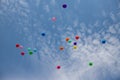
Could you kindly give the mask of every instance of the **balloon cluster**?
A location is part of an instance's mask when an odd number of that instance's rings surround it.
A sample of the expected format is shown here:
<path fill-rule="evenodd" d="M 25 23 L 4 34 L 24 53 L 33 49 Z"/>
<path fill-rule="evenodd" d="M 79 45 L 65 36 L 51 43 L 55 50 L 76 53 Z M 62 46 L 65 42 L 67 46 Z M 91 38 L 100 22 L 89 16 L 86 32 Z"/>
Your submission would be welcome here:
<path fill-rule="evenodd" d="M 22 50 L 20 54 L 23 56 L 25 55 L 25 52 L 23 50 L 23 46 L 17 43 L 16 45 L 16 49 L 17 48 Z M 33 53 L 37 52 L 37 50 L 35 47 L 33 50 L 30 48 L 27 49 L 30 56 L 31 54 L 32 56 L 33 52 L 35 52 Z"/>
<path fill-rule="evenodd" d="M 80 38 L 77 34 L 75 37 L 76 42 L 75 40 L 75 42 L 73 42 L 73 49 L 77 49 L 77 42 Z M 72 43 L 72 41 L 68 36 L 66 39 L 66 42 L 71 43 Z"/>
<path fill-rule="evenodd" d="M 77 35 L 74 37 L 75 41 L 71 41 L 73 40 L 68 37 L 65 38 L 67 39 L 65 39 L 67 43 L 71 44 L 72 42 L 73 49 L 77 49 L 78 47 L 78 43 L 77 43 L 80 38 L 80 37 L 81 36 Z M 29 55 L 34 55 L 32 54 L 37 52 L 37 49 L 36 48 L 32 49 L 30 47 L 28 48 L 27 49 Z M 17 43 L 16 46 L 16 48 L 21 49 L 23 49 L 23 46 Z M 64 3 L 62 6 L 63 9 L 66 9 L 68 7 L 67 4 Z M 50 19 L 54 22 L 56 22 L 57 18 L 55 16 Z M 64 46 L 60 46 L 59 49 L 61 51 L 62 51 L 66 48 Z M 104 39 L 100 41 L 102 42 L 100 43 L 105 44 L 106 42 L 106 40 Z M 25 52 L 23 51 L 22 50 L 20 54 L 23 56 L 25 55 Z M 42 34 L 41 32 L 41 36 L 43 36 L 43 37 L 47 35 L 43 32 Z M 61 66 L 59 65 L 55 67 L 58 69 L 61 69 Z M 91 62 L 89 62 L 89 66 L 93 66 L 93 63 Z"/>

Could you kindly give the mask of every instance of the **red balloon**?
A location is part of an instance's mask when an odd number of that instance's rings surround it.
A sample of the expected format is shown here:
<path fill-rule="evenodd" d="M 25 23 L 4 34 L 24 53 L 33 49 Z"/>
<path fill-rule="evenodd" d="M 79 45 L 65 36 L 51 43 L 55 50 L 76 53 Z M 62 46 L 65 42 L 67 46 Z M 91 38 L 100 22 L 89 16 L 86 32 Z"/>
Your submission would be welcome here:
<path fill-rule="evenodd" d="M 60 46 L 60 50 L 64 50 L 64 47 L 62 46 Z"/>
<path fill-rule="evenodd" d="M 57 66 L 57 69 L 60 69 L 61 67 L 62 66 Z"/>
<path fill-rule="evenodd" d="M 80 38 L 78 35 L 74 38 L 77 40 Z"/>
<path fill-rule="evenodd" d="M 20 46 L 20 44 L 16 44 L 16 48 L 19 48 Z"/>
<path fill-rule="evenodd" d="M 21 55 L 24 56 L 26 54 L 23 52 L 21 52 Z"/>

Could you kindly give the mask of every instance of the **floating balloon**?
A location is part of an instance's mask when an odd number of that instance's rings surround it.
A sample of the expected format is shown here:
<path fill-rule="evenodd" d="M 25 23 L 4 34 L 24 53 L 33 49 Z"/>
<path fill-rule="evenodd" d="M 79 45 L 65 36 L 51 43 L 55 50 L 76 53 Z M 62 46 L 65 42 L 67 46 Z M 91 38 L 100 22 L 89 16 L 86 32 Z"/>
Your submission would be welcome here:
<path fill-rule="evenodd" d="M 63 8 L 67 8 L 67 4 L 63 4 L 62 6 Z"/>
<path fill-rule="evenodd" d="M 30 51 L 29 54 L 32 55 L 33 53 L 34 52 Z"/>
<path fill-rule="evenodd" d="M 73 46 L 74 49 L 77 49 L 77 46 Z"/>
<path fill-rule="evenodd" d="M 77 42 L 72 43 L 75 45 L 77 45 Z"/>
<path fill-rule="evenodd" d="M 93 66 L 93 63 L 91 62 L 89 62 L 89 66 Z"/>
<path fill-rule="evenodd" d="M 20 44 L 16 44 L 16 48 L 19 48 L 20 46 Z"/>
<path fill-rule="evenodd" d="M 32 50 L 35 52 L 37 52 L 37 49 L 35 48 Z"/>
<path fill-rule="evenodd" d="M 60 50 L 64 50 L 64 47 L 62 46 L 60 46 Z"/>
<path fill-rule="evenodd" d="M 69 40 L 68 43 L 71 43 L 73 41 Z"/>
<path fill-rule="evenodd" d="M 23 52 L 21 52 L 21 55 L 24 56 L 26 54 Z"/>
<path fill-rule="evenodd" d="M 60 66 L 55 67 L 58 69 L 59 69 L 62 67 Z"/>
<path fill-rule="evenodd" d="M 23 49 L 23 46 L 21 44 L 19 48 L 22 49 Z"/>
<path fill-rule="evenodd" d="M 74 38 L 77 40 L 80 38 L 78 35 Z"/>
<path fill-rule="evenodd" d="M 45 33 L 41 33 L 42 36 L 45 36 Z"/>
<path fill-rule="evenodd" d="M 106 40 L 103 40 L 101 41 L 103 45 L 104 44 L 106 43 Z"/>
<path fill-rule="evenodd" d="M 70 40 L 67 36 L 66 41 L 68 42 Z"/>
<path fill-rule="evenodd" d="M 52 17 L 52 21 L 56 21 L 56 17 Z"/>
<path fill-rule="evenodd" d="M 31 51 L 31 48 L 28 48 L 28 51 Z"/>

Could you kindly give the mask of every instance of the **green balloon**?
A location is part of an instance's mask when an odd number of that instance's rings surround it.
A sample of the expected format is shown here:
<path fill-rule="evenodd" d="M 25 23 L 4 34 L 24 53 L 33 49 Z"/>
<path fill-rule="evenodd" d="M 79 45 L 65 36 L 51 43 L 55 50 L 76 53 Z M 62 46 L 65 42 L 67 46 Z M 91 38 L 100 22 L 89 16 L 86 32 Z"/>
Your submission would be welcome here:
<path fill-rule="evenodd" d="M 73 41 L 69 40 L 68 43 L 71 43 Z"/>
<path fill-rule="evenodd" d="M 28 51 L 31 51 L 31 48 L 28 48 Z"/>
<path fill-rule="evenodd" d="M 33 53 L 34 52 L 30 51 L 29 54 L 32 55 Z"/>
<path fill-rule="evenodd" d="M 93 66 L 93 63 L 91 62 L 90 61 L 89 66 Z"/>

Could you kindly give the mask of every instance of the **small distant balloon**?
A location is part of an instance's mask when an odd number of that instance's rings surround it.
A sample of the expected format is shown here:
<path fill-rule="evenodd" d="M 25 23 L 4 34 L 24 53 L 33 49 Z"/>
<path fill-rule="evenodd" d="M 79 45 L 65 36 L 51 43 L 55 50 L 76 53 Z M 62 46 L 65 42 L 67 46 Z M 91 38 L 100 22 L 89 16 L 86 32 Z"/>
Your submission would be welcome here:
<path fill-rule="evenodd" d="M 21 44 L 19 48 L 22 49 L 23 49 L 23 46 Z"/>
<path fill-rule="evenodd" d="M 16 48 L 19 48 L 20 46 L 20 44 L 16 44 Z"/>
<path fill-rule="evenodd" d="M 89 62 L 89 66 L 93 66 L 93 63 L 91 62 Z"/>
<path fill-rule="evenodd" d="M 31 51 L 30 50 L 29 55 L 32 55 L 34 53 Z"/>
<path fill-rule="evenodd" d="M 31 48 L 28 48 L 28 51 L 31 51 Z"/>
<path fill-rule="evenodd" d="M 63 8 L 67 8 L 67 4 L 63 4 L 62 6 Z"/>
<path fill-rule="evenodd" d="M 67 36 L 66 41 L 68 42 L 70 40 Z"/>
<path fill-rule="evenodd" d="M 77 40 L 80 38 L 77 34 L 75 37 L 76 41 Z"/>
<path fill-rule="evenodd" d="M 68 43 L 71 43 L 73 41 L 69 40 Z"/>
<path fill-rule="evenodd" d="M 62 67 L 60 66 L 55 67 L 58 69 L 59 69 Z"/>
<path fill-rule="evenodd" d="M 77 45 L 77 42 L 74 42 L 73 45 Z"/>
<path fill-rule="evenodd" d="M 52 21 L 56 21 L 56 17 L 52 17 Z"/>
<path fill-rule="evenodd" d="M 77 46 L 73 46 L 74 49 L 77 49 Z"/>
<path fill-rule="evenodd" d="M 35 52 L 37 52 L 37 49 L 35 48 L 32 50 Z"/>
<path fill-rule="evenodd" d="M 103 43 L 101 44 L 105 44 L 106 42 L 106 40 L 104 38 L 101 42 Z"/>
<path fill-rule="evenodd" d="M 23 52 L 21 52 L 21 55 L 24 56 L 26 54 Z"/>
<path fill-rule="evenodd" d="M 41 33 L 42 37 L 43 36 L 47 35 L 45 33 Z"/>
<path fill-rule="evenodd" d="M 60 50 L 64 50 L 64 47 L 62 46 L 60 46 Z"/>

